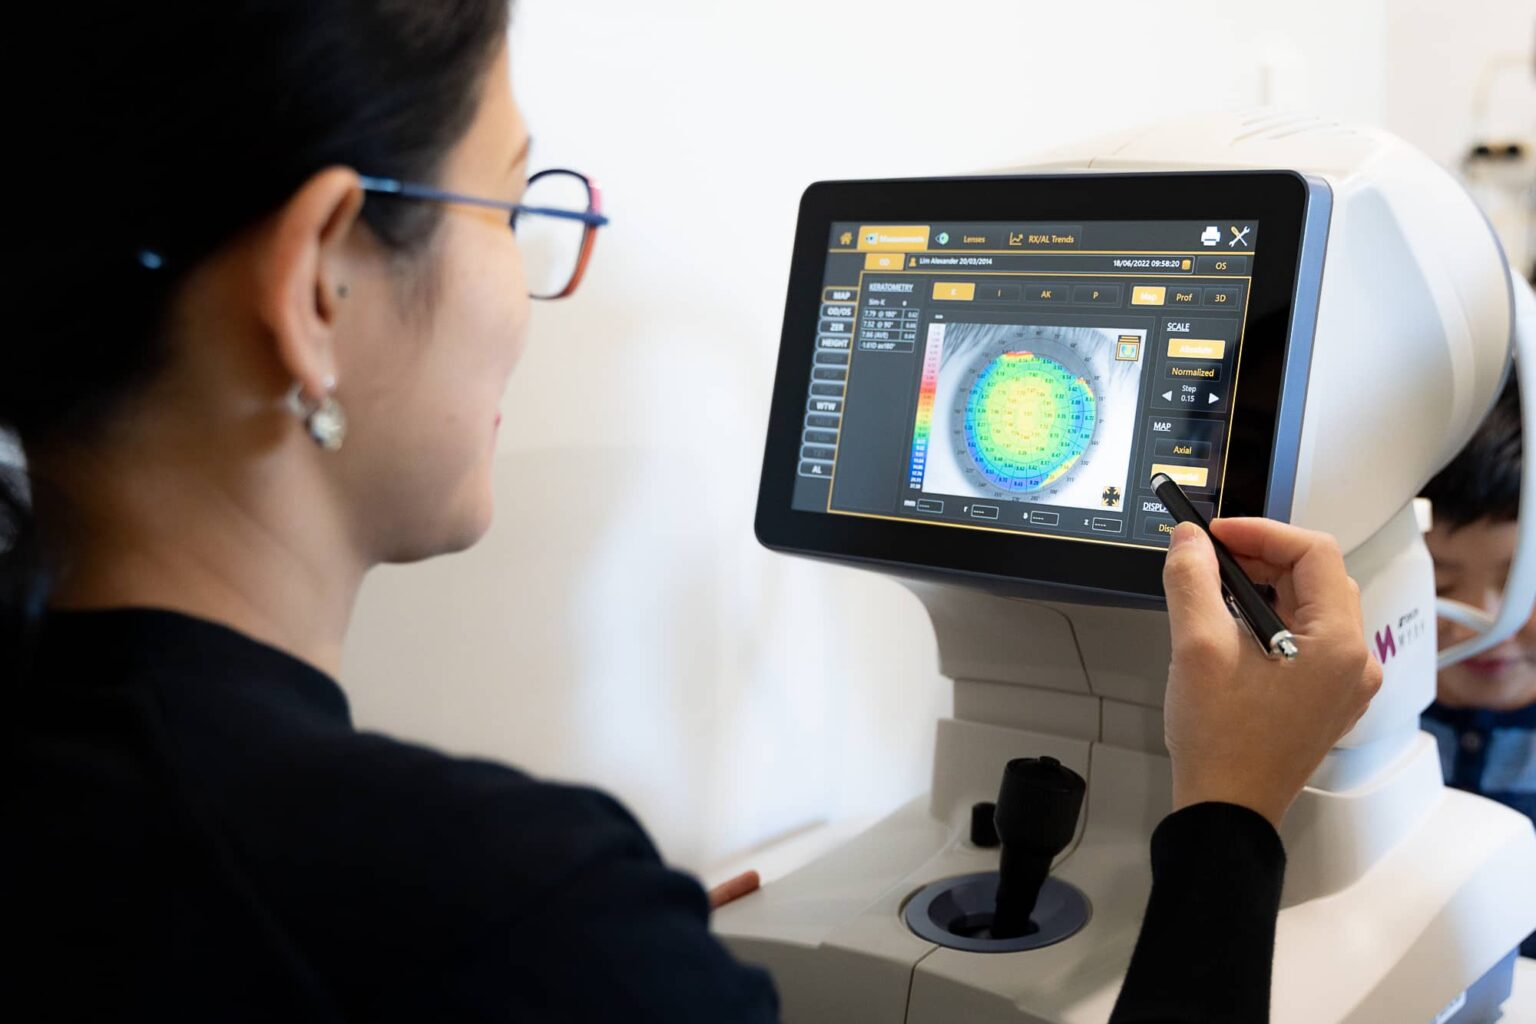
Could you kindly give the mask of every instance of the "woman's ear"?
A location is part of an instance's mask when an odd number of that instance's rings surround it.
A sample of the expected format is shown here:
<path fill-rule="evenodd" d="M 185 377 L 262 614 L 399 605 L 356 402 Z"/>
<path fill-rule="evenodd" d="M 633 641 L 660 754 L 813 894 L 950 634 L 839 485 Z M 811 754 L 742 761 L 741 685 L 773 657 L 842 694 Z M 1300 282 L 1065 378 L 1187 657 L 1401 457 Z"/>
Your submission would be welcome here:
<path fill-rule="evenodd" d="M 334 348 L 336 325 L 348 288 L 349 252 L 347 243 L 357 229 L 364 196 L 357 174 L 350 169 L 338 167 L 325 169 L 308 179 L 270 219 L 258 255 L 258 315 L 273 339 L 274 354 L 283 372 L 313 397 L 324 395 L 334 386 L 337 362 Z"/>

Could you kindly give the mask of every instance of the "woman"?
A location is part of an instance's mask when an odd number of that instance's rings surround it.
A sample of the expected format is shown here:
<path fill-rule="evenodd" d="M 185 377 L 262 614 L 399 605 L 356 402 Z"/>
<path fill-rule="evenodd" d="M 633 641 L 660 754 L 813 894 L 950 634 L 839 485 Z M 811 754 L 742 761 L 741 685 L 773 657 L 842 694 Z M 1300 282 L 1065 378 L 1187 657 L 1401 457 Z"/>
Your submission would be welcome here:
<path fill-rule="evenodd" d="M 602 215 L 582 180 L 565 174 L 528 180 L 528 135 L 509 87 L 505 0 L 361 0 L 348 4 L 228 0 L 214 5 L 144 4 L 94 13 L 46 12 L 38 44 L 65 48 L 69 73 L 32 107 L 50 200 L 21 204 L 19 235 L 34 246 L 17 304 L 36 318 L 7 341 L 0 416 L 25 449 L 32 511 L 19 491 L 9 499 L 3 569 L 9 775 L 5 906 L 25 956 L 7 963 L 8 985 L 47 1019 L 772 1021 L 777 1004 L 765 973 L 736 963 L 707 932 L 707 898 L 694 880 L 665 868 L 636 822 L 609 797 L 355 731 L 334 678 L 357 590 L 370 567 L 465 549 L 487 529 L 498 400 L 523 344 L 530 294 L 559 297 L 573 290 Z M 1253 1014 L 1264 1012 L 1281 856 L 1274 826 L 1318 759 L 1366 706 L 1376 678 L 1364 654 L 1355 595 L 1327 538 L 1254 520 L 1222 524 L 1223 536 L 1278 592 L 1305 647 L 1304 670 L 1259 659 L 1224 610 L 1205 535 L 1180 529 L 1167 565 L 1176 644 L 1167 711 L 1178 811 L 1159 830 L 1152 913 L 1116 1019 L 1149 1021 L 1170 1007 L 1192 1014 L 1186 967 L 1160 965 L 1158 944 L 1203 923 L 1235 930 L 1221 953 Z M 1160 905 L 1193 889 L 1222 897 L 1181 920 Z M 1200 840 L 1221 834 L 1214 861 Z"/>

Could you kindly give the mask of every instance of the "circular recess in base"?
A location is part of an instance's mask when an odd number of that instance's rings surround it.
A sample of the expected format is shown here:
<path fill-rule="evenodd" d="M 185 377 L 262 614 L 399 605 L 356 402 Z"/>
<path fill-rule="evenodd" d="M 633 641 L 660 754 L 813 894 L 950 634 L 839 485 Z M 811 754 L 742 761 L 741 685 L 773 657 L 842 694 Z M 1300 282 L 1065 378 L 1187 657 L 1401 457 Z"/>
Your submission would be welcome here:
<path fill-rule="evenodd" d="M 1034 929 L 1026 935 L 1003 939 L 993 938 L 990 932 L 999 874 L 991 870 L 932 882 L 909 900 L 902 914 L 908 927 L 921 938 L 949 948 L 978 953 L 1008 953 L 1041 948 L 1062 941 L 1079 931 L 1088 921 L 1091 907 L 1085 894 L 1074 885 L 1049 877 L 1042 887 L 1031 921 Z"/>

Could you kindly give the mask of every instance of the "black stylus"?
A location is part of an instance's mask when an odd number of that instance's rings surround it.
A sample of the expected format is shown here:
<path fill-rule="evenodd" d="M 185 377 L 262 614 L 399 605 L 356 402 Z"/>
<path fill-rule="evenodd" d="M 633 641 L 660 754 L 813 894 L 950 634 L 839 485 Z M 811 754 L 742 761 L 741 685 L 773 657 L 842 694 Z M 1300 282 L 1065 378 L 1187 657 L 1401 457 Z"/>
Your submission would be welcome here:
<path fill-rule="evenodd" d="M 1211 534 L 1209 524 L 1199 510 L 1195 508 L 1178 483 L 1165 473 L 1159 472 L 1151 477 L 1152 488 L 1176 522 L 1193 522 L 1210 536 L 1217 558 L 1221 580 L 1228 604 L 1235 616 L 1243 622 L 1267 656 L 1292 660 L 1298 655 L 1298 648 L 1293 635 L 1222 543 Z"/>

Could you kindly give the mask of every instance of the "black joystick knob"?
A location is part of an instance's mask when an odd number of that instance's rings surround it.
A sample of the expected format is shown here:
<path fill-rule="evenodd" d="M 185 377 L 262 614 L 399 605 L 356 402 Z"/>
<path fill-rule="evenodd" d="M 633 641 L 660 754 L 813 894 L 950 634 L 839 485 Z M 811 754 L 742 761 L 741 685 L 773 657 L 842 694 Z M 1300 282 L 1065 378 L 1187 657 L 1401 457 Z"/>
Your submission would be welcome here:
<path fill-rule="evenodd" d="M 1086 787 L 1084 779 L 1052 757 L 1012 759 L 1006 766 L 996 806 L 994 823 L 1001 843 L 999 878 L 991 935 L 995 938 L 1016 938 L 1031 931 L 1030 918 L 1054 858 L 1069 844 L 1075 832 Z"/>

